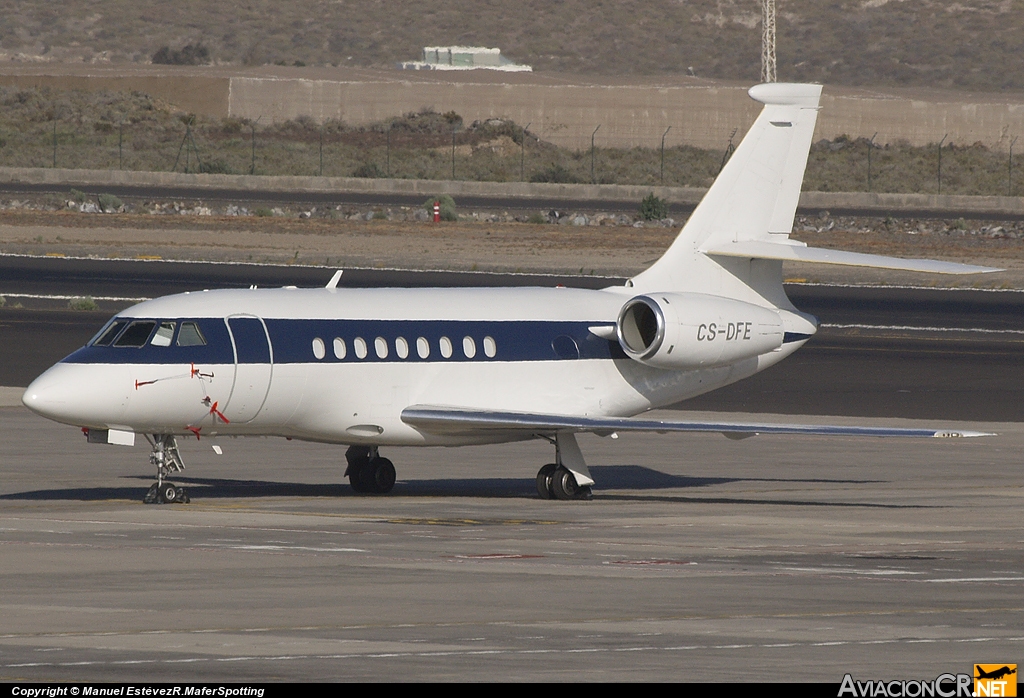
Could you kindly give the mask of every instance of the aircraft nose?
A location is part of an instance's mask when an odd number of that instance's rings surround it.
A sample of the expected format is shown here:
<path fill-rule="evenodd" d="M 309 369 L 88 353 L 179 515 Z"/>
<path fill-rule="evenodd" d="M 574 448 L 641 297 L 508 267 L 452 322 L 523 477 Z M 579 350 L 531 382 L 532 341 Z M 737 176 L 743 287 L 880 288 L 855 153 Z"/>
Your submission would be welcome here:
<path fill-rule="evenodd" d="M 120 366 L 95 366 L 60 363 L 47 370 L 29 385 L 22 397 L 23 404 L 30 410 L 39 415 L 58 422 L 80 426 L 102 426 L 120 421 L 127 408 L 130 393 L 125 389 L 130 380 L 127 369 Z"/>

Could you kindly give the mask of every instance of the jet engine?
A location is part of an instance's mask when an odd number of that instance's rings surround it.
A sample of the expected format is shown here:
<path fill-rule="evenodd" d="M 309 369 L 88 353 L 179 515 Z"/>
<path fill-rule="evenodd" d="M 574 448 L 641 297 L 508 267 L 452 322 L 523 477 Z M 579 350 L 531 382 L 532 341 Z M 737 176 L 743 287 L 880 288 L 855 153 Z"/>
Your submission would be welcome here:
<path fill-rule="evenodd" d="M 617 338 L 624 352 L 634 360 L 649 366 L 666 369 L 693 369 L 723 365 L 774 351 L 782 345 L 784 337 L 783 321 L 776 310 L 736 300 L 696 293 L 657 293 L 634 297 L 621 308 L 616 325 Z"/>

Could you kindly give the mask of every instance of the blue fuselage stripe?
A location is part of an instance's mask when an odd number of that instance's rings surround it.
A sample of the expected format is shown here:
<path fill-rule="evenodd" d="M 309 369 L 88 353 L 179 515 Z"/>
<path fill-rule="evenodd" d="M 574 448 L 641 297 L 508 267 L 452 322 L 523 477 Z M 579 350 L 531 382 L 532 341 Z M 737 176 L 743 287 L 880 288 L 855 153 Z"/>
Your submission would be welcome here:
<path fill-rule="evenodd" d="M 368 320 L 288 319 L 265 319 L 274 364 L 310 363 L 423 362 L 511 361 L 515 362 L 584 359 L 626 359 L 619 344 L 593 335 L 588 328 L 608 322 L 533 321 Z M 179 327 L 183 320 L 197 323 L 208 344 L 201 346 L 155 346 L 148 344 L 142 347 L 84 347 L 63 360 L 67 363 L 181 364 L 230 364 L 236 361 L 231 339 L 223 318 L 183 318 L 174 320 Z M 268 349 L 260 321 L 254 318 L 232 318 L 230 322 L 240 363 L 267 363 Z M 430 349 L 428 357 L 420 358 L 417 348 L 418 338 L 426 338 Z M 334 349 L 334 338 L 343 339 L 346 349 L 344 359 L 337 358 Z M 356 338 L 362 338 L 367 348 L 365 358 L 358 358 L 355 348 Z M 409 354 L 403 359 L 395 348 L 398 338 L 406 340 Z M 375 346 L 378 337 L 387 344 L 387 356 L 380 359 Z M 314 353 L 314 339 L 323 340 L 324 356 L 318 360 Z M 447 359 L 441 353 L 441 339 L 448 339 L 453 350 Z M 475 351 L 471 359 L 464 351 L 465 337 L 471 338 Z M 485 338 L 493 339 L 494 357 L 487 356 Z"/>

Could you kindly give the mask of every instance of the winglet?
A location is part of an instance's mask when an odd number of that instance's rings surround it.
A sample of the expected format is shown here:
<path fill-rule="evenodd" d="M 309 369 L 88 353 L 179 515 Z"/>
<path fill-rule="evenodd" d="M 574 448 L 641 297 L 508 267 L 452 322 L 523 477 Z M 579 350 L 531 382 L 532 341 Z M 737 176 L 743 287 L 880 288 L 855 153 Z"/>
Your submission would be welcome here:
<path fill-rule="evenodd" d="M 327 284 L 325 288 L 330 289 L 336 289 L 339 282 L 343 274 L 343 270 L 337 270 L 330 280 Z"/>

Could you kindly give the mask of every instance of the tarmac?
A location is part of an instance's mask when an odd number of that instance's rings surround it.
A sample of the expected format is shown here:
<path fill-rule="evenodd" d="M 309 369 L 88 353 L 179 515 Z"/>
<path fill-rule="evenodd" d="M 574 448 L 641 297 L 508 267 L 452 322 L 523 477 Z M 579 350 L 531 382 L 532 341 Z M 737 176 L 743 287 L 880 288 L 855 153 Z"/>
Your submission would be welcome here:
<path fill-rule="evenodd" d="M 736 442 L 717 434 L 582 436 L 581 445 L 598 483 L 593 502 L 544 502 L 535 494 L 534 473 L 553 456 L 546 442 L 449 449 L 387 449 L 400 478 L 391 496 L 355 496 L 343 481 L 343 451 L 336 447 L 273 439 L 221 440 L 224 455 L 216 456 L 207 441 L 181 443 L 188 468 L 177 481 L 192 493 L 188 505 L 142 505 L 141 498 L 151 479 L 146 447 L 88 445 L 77 429 L 48 422 L 19 407 L 0 408 L 5 437 L 0 442 L 0 681 L 840 681 L 848 671 L 858 680 L 931 679 L 944 672 L 970 673 L 974 662 L 1017 662 L 1024 647 L 1020 454 L 1024 449 L 1024 425 L 965 423 L 1000 435 L 976 439 L 871 439 L 763 436 Z M 759 420 L 913 425 L 911 420 L 755 416 Z M 753 414 L 670 414 L 671 418 L 751 419 Z"/>

